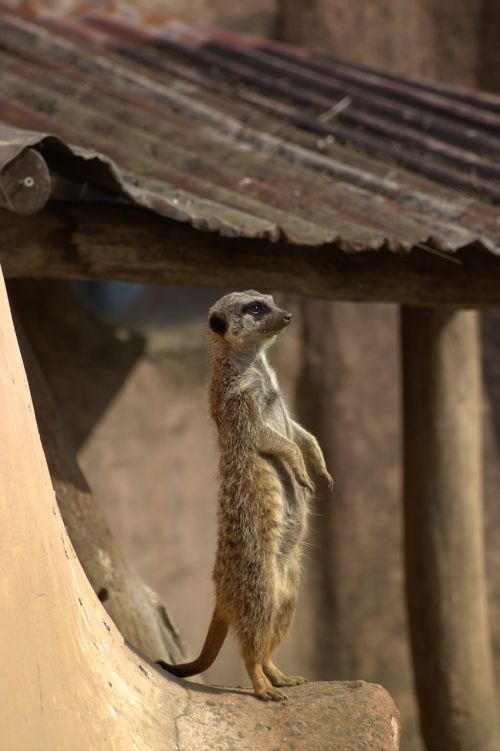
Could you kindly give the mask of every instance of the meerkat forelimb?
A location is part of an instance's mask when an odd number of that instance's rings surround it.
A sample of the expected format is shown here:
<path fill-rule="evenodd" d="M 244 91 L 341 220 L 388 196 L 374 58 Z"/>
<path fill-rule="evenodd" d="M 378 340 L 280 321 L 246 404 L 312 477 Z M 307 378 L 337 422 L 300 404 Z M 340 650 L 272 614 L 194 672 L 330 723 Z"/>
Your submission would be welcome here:
<path fill-rule="evenodd" d="M 325 480 L 330 489 L 333 489 L 334 482 L 327 468 L 322 451 L 316 438 L 299 424 L 292 420 L 291 422 L 293 439 L 305 458 L 320 477 Z"/>
<path fill-rule="evenodd" d="M 209 325 L 212 353 L 210 392 L 211 413 L 217 427 L 220 454 L 219 479 L 218 543 L 213 575 L 215 586 L 215 608 L 203 649 L 196 660 L 180 665 L 159 664 L 174 674 L 185 677 L 204 671 L 213 663 L 230 628 L 234 629 L 256 696 L 262 699 L 279 701 L 287 698 L 280 688 L 305 682 L 302 676 L 286 676 L 274 664 L 271 655 L 288 631 L 295 611 L 299 584 L 301 555 L 306 528 L 309 498 L 314 489 L 306 464 L 331 485 L 332 481 L 317 440 L 289 416 L 274 373 L 267 360 L 267 350 L 277 336 L 291 321 L 291 314 L 277 306 L 272 297 L 253 291 L 230 293 L 220 299 L 209 311 Z"/>

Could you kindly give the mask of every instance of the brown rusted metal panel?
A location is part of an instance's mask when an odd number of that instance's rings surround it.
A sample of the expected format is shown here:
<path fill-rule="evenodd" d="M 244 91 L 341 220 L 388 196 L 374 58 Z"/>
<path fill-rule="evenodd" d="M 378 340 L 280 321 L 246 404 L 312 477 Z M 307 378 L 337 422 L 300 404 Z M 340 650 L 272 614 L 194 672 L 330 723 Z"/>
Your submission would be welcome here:
<path fill-rule="evenodd" d="M 166 20 L 160 28 L 136 27 L 109 16 L 58 18 L 45 14 L 33 19 L 0 8 L 0 179 L 5 181 L 3 167 L 18 161 L 29 148 L 53 176 L 46 183 L 46 199 L 130 201 L 164 216 L 222 236 L 250 238 L 318 247 L 333 243 L 346 252 L 383 249 L 403 253 L 415 247 L 442 254 L 473 244 L 497 254 L 500 247 L 500 97 L 469 90 L 407 79 L 320 56 L 281 44 L 253 39 L 243 35 Z M 35 211 L 34 195 L 9 184 L 10 198 L 0 182 L 0 205 L 15 211 Z"/>

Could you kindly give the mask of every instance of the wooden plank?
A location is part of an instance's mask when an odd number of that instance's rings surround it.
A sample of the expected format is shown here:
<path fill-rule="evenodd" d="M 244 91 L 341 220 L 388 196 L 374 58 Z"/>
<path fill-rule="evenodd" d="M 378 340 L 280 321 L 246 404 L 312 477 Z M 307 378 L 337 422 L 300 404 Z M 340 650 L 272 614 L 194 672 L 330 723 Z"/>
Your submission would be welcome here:
<path fill-rule="evenodd" d="M 7 277 L 25 277 L 79 279 L 113 279 L 143 282 L 231 287 L 256 287 L 263 290 L 282 291 L 328 299 L 462 307 L 500 307 L 500 260 L 490 252 L 477 248 L 464 249 L 455 255 L 455 262 L 417 247 L 410 254 L 397 254 L 386 251 L 346 253 L 334 245 L 316 248 L 236 238 L 224 238 L 215 233 L 202 232 L 180 222 L 165 219 L 143 209 L 105 204 L 91 205 L 53 204 L 37 215 L 22 218 L 0 210 L 0 261 Z"/>
<path fill-rule="evenodd" d="M 481 405 L 480 355 L 477 313 L 470 311 L 438 311 L 430 309 L 404 308 L 402 312 L 402 348 L 404 411 L 404 470 L 406 571 L 410 630 L 417 692 L 426 747 L 435 751 L 493 751 L 500 748 L 500 739 L 486 598 L 482 503 Z"/>

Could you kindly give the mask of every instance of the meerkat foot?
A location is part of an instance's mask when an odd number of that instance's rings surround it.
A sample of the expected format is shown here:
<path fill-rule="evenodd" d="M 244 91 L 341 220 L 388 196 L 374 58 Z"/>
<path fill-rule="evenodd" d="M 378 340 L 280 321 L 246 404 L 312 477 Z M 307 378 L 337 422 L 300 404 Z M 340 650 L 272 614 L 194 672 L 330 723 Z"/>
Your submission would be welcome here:
<path fill-rule="evenodd" d="M 308 681 L 304 676 L 287 676 L 283 674 L 271 660 L 270 660 L 264 664 L 263 668 L 265 674 L 274 687 L 282 687 L 299 685 Z"/>
<path fill-rule="evenodd" d="M 281 691 L 277 688 L 270 685 L 263 689 L 255 690 L 255 696 L 261 700 L 266 701 L 272 701 L 279 702 L 288 700 L 288 697 Z"/>
<path fill-rule="evenodd" d="M 246 660 L 248 674 L 252 682 L 256 697 L 264 701 L 286 701 L 288 697 L 282 692 L 271 684 L 263 669 L 262 664 L 250 663 Z"/>
<path fill-rule="evenodd" d="M 302 676 L 293 675 L 291 676 L 287 676 L 283 675 L 282 682 L 273 685 L 283 686 L 281 687 L 300 685 L 304 683 L 308 682 L 308 679 Z"/>

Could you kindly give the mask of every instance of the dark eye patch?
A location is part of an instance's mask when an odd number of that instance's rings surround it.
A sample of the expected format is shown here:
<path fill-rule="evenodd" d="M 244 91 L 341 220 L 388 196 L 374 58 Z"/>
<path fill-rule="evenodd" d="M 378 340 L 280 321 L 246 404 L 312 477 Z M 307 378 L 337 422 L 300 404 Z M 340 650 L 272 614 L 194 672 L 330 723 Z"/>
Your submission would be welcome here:
<path fill-rule="evenodd" d="M 258 301 L 254 301 L 243 306 L 242 311 L 245 314 L 249 313 L 257 318 L 261 317 L 270 311 L 270 309 L 265 303 Z"/>

